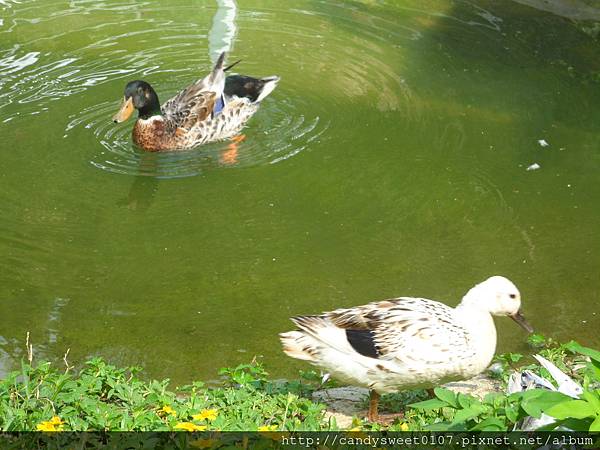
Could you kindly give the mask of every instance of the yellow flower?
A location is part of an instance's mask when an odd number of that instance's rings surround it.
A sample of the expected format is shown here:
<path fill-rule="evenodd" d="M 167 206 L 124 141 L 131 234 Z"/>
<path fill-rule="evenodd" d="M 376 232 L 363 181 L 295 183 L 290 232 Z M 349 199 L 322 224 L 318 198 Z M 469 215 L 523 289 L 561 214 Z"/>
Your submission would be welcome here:
<path fill-rule="evenodd" d="M 192 415 L 193 420 L 202 420 L 207 419 L 205 420 L 211 421 L 215 420 L 217 416 L 217 410 L 213 409 L 204 409 L 198 414 Z"/>
<path fill-rule="evenodd" d="M 263 432 L 276 431 L 277 429 L 277 425 L 262 425 L 264 426 L 259 426 L 258 429 L 259 432 Z"/>
<path fill-rule="evenodd" d="M 198 439 L 200 440 L 191 441 L 189 444 L 193 447 L 204 449 L 207 448 L 211 448 L 215 446 L 219 441 L 215 439 Z"/>
<path fill-rule="evenodd" d="M 61 418 L 57 416 L 53 416 L 49 422 L 55 425 L 60 425 L 64 423 L 62 419 L 59 419 Z"/>
<path fill-rule="evenodd" d="M 176 415 L 176 411 L 169 406 L 167 405 L 163 406 L 159 411 L 159 413 L 162 413 L 172 415 Z"/>
<path fill-rule="evenodd" d="M 187 431 L 202 431 L 206 430 L 207 426 L 201 426 L 194 424 L 190 422 L 181 422 L 174 426 L 176 427 L 173 428 L 180 429 Z"/>
<path fill-rule="evenodd" d="M 61 424 L 54 423 L 53 421 L 44 421 L 42 422 L 36 426 L 36 430 L 39 431 L 45 431 L 49 432 L 62 431 L 62 422 L 61 420 Z"/>
<path fill-rule="evenodd" d="M 36 426 L 36 430 L 39 431 L 56 431 L 55 428 L 55 427 L 52 423 L 48 422 L 42 422 Z"/>
<path fill-rule="evenodd" d="M 407 423 L 403 423 L 400 425 L 400 429 L 403 431 L 408 431 L 409 429 L 409 427 Z"/>

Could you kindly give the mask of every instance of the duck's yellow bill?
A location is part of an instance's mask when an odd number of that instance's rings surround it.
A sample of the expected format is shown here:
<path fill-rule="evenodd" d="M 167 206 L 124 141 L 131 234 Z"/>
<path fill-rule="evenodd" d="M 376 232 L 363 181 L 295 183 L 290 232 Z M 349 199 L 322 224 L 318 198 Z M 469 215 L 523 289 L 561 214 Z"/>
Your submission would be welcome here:
<path fill-rule="evenodd" d="M 133 102 L 132 101 L 132 97 L 124 98 L 119 110 L 113 117 L 113 121 L 116 123 L 122 122 L 128 119 L 132 114 L 134 110 Z"/>

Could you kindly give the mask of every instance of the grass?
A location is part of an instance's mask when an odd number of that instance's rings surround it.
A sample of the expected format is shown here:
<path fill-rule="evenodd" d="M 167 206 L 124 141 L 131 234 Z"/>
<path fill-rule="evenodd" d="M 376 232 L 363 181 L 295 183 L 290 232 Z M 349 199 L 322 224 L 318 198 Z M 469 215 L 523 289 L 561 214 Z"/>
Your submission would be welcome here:
<path fill-rule="evenodd" d="M 30 346 L 29 358 L 21 364 L 21 368 L 0 381 L 0 431 L 87 431 L 257 431 L 261 432 L 326 431 L 339 429 L 334 419 L 325 420 L 325 405 L 311 401 L 311 394 L 317 389 L 332 386 L 329 380 L 324 387 L 322 378 L 314 371 L 302 372 L 299 379 L 288 381 L 271 381 L 262 365 L 255 361 L 235 367 L 221 369 L 222 385 L 210 388 L 201 382 L 175 388 L 170 387 L 169 380 L 143 380 L 141 368 L 118 368 L 99 358 L 87 361 L 81 370 L 75 371 L 68 363 L 65 354 L 65 367 L 57 368 L 47 362 L 34 363 Z M 384 428 L 391 431 L 422 430 L 510 430 L 526 416 L 538 416 L 543 412 L 556 418 L 556 425 L 564 425 L 577 430 L 600 430 L 600 352 L 572 343 L 562 344 L 535 334 L 530 342 L 537 352 L 554 363 L 582 385 L 585 389 L 580 399 L 575 400 L 555 392 L 536 390 L 513 394 L 493 393 L 481 399 L 440 388 L 435 388 L 435 398 L 431 398 L 423 391 L 410 391 L 383 396 L 380 408 L 393 412 L 405 410 L 404 417 Z M 519 365 L 549 378 L 549 374 L 536 363 L 527 363 L 529 358 L 514 353 L 497 356 L 494 374 L 506 384 L 509 374 Z M 382 425 L 369 423 L 361 418 L 355 418 L 351 430 L 383 430 Z"/>
<path fill-rule="evenodd" d="M 199 382 L 173 389 L 169 385 L 169 380 L 144 381 L 140 378 L 141 368 L 118 368 L 97 357 L 86 362 L 82 370 L 75 374 L 72 370 L 60 370 L 45 362 L 38 364 L 22 363 L 21 370 L 12 373 L 0 383 L 0 429 L 4 431 L 38 430 L 43 431 L 75 430 L 164 431 L 246 430 L 251 431 L 300 430 L 315 430 L 328 429 L 330 425 L 323 422 L 324 405 L 314 403 L 307 397 L 316 386 L 307 381 L 279 382 L 269 381 L 263 367 L 257 363 L 246 364 L 233 368 L 222 369 L 223 385 L 212 389 Z"/>

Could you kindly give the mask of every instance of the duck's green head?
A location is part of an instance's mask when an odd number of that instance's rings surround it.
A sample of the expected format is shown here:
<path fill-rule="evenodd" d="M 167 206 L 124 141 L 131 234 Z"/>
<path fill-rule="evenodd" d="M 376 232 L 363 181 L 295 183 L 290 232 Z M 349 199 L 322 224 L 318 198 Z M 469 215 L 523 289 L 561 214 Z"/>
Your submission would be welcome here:
<path fill-rule="evenodd" d="M 157 115 L 161 115 L 160 103 L 156 93 L 149 83 L 141 80 L 137 80 L 128 83 L 125 88 L 123 101 L 119 110 L 113 117 L 113 122 L 118 123 L 123 122 L 129 118 L 136 108 L 139 113 L 139 118 L 144 119 Z"/>

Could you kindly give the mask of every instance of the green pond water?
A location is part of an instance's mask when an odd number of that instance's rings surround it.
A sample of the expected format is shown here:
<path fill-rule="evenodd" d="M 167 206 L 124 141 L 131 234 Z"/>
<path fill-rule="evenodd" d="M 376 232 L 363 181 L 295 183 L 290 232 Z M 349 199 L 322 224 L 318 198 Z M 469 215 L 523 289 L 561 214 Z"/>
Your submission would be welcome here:
<path fill-rule="evenodd" d="M 569 19 L 510 1 L 405 0 L 401 1 L 239 1 L 236 8 L 232 1 L 0 1 L 0 6 L 0 358 L 0 375 L 17 367 L 25 352 L 25 335 L 30 331 L 36 358 L 59 362 L 68 347 L 72 364 L 99 354 L 115 364 L 143 366 L 150 377 L 169 377 L 176 383 L 215 378 L 219 367 L 247 362 L 259 354 L 273 376 L 292 376 L 307 365 L 282 355 L 277 334 L 292 328 L 289 316 L 314 313 L 402 295 L 428 297 L 454 306 L 469 287 L 497 273 L 511 278 L 522 291 L 523 309 L 538 333 L 600 346 L 600 82 L 600 44 Z M 153 84 L 162 102 L 206 72 L 221 48 L 231 48 L 230 60 L 244 59 L 234 70 L 254 76 L 281 75 L 281 82 L 248 125 L 236 158 L 228 153 L 227 141 L 180 153 L 148 154 L 133 148 L 130 136 L 133 120 L 115 126 L 112 121 L 127 81 L 141 78 Z M 499 351 L 527 351 L 524 332 L 512 321 L 498 317 Z"/>

